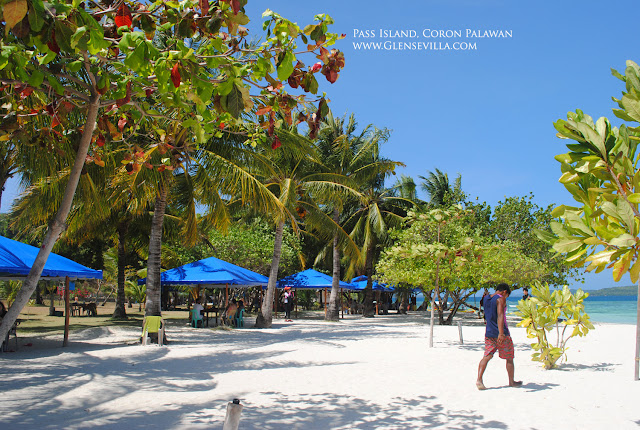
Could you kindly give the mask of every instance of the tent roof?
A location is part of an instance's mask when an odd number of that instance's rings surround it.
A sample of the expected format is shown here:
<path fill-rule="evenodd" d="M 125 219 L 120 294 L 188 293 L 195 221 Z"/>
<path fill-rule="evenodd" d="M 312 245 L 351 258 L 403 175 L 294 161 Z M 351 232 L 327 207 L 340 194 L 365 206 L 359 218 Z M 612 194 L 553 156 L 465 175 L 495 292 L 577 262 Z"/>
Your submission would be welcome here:
<path fill-rule="evenodd" d="M 268 284 L 268 278 L 255 272 L 214 257 L 211 257 L 165 271 L 161 273 L 161 285 L 189 285 L 212 286 L 223 286 L 227 285 L 238 288 L 243 287 L 262 286 Z M 138 280 L 138 284 L 146 284 L 146 278 Z"/>
<path fill-rule="evenodd" d="M 0 280 L 25 280 L 39 252 L 39 248 L 0 236 Z M 71 260 L 56 254 L 50 253 L 41 275 L 41 279 L 46 280 L 59 280 L 63 279 L 67 276 L 71 279 L 102 279 L 102 271 L 88 268 Z"/>
<path fill-rule="evenodd" d="M 351 283 L 357 287 L 353 289 L 360 291 L 366 289 L 367 279 L 367 275 L 361 275 L 351 280 Z M 381 284 L 374 280 L 372 283 L 372 289 L 376 291 L 380 291 L 389 292 L 395 291 L 395 288 L 387 286 L 387 284 Z"/>
<path fill-rule="evenodd" d="M 307 270 L 288 276 L 278 281 L 277 288 L 283 288 L 287 286 L 298 289 L 315 289 L 332 288 L 332 277 L 312 269 L 307 269 Z M 353 285 L 346 282 L 340 281 L 340 288 L 351 289 Z"/>

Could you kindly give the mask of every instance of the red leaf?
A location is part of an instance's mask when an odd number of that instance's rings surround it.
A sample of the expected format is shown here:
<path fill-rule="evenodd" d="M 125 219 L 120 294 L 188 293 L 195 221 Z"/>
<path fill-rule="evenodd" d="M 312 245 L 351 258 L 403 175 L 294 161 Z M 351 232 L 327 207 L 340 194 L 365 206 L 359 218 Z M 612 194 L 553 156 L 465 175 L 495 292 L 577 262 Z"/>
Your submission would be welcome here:
<path fill-rule="evenodd" d="M 103 134 L 101 133 L 99 133 L 97 138 L 96 143 L 99 147 L 103 147 L 105 143 L 105 138 Z"/>
<path fill-rule="evenodd" d="M 272 106 L 265 106 L 256 111 L 256 115 L 264 115 L 272 110 Z"/>
<path fill-rule="evenodd" d="M 118 122 L 118 127 L 120 131 L 121 132 L 122 132 L 127 123 L 127 119 L 125 118 L 121 118 Z"/>
<path fill-rule="evenodd" d="M 240 4 L 239 0 L 227 0 L 229 4 L 230 4 L 235 15 L 237 15 L 240 10 Z"/>
<path fill-rule="evenodd" d="M 209 1 L 207 0 L 200 0 L 200 5 L 202 16 L 204 16 L 208 15 L 209 9 Z"/>
<path fill-rule="evenodd" d="M 146 96 L 149 97 L 153 94 L 154 90 L 153 88 L 147 88 L 145 91 Z"/>
<path fill-rule="evenodd" d="M 27 87 L 21 91 L 20 94 L 20 99 L 23 99 L 29 96 L 33 92 L 33 88 L 31 87 Z"/>
<path fill-rule="evenodd" d="M 51 128 L 53 128 L 59 125 L 60 125 L 60 123 L 57 117 L 58 116 L 53 116 L 51 124 Z"/>
<path fill-rule="evenodd" d="M 119 98 L 116 102 L 117 107 L 119 107 L 126 104 L 130 102 L 131 98 L 131 82 L 130 80 L 127 84 L 126 95 L 124 98 L 120 99 Z"/>
<path fill-rule="evenodd" d="M 317 62 L 312 66 L 310 71 L 313 73 L 315 73 L 322 69 L 322 64 L 321 62 Z"/>
<path fill-rule="evenodd" d="M 179 87 L 181 82 L 181 78 L 179 70 L 179 63 L 176 63 L 172 69 L 171 72 L 171 79 L 173 83 L 174 87 L 178 88 Z"/>
<path fill-rule="evenodd" d="M 276 134 L 273 142 L 271 146 L 272 149 L 274 150 L 280 147 L 281 145 L 281 143 L 279 138 Z"/>
<path fill-rule="evenodd" d="M 51 116 L 55 115 L 54 114 L 54 108 L 53 104 L 49 104 L 45 106 L 45 111 Z"/>
<path fill-rule="evenodd" d="M 59 54 L 60 50 L 55 38 L 55 32 L 56 31 L 52 30 L 50 39 L 47 43 L 47 45 L 51 51 L 56 52 L 54 53 Z"/>
<path fill-rule="evenodd" d="M 128 6 L 123 2 L 118 9 L 116 13 L 115 19 L 116 27 L 126 26 L 130 28 L 132 27 L 132 17 L 131 12 Z"/>

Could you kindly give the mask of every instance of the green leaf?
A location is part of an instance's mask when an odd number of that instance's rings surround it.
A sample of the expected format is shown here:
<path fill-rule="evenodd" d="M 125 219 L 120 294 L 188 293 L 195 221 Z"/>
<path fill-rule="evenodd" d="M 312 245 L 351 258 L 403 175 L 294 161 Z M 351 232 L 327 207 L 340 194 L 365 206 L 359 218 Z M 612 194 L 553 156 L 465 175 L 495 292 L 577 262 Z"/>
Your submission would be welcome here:
<path fill-rule="evenodd" d="M 554 243 L 553 249 L 560 253 L 567 253 L 579 249 L 583 244 L 582 239 L 574 237 L 569 237 L 565 238 L 561 238 Z"/>
<path fill-rule="evenodd" d="M 630 202 L 636 204 L 640 203 L 640 193 L 634 193 L 627 196 L 627 197 Z"/>
<path fill-rule="evenodd" d="M 36 87 L 41 87 L 39 86 L 43 83 L 44 77 L 44 73 L 39 70 L 35 69 L 31 71 L 31 75 L 28 82 L 31 86 Z"/>
<path fill-rule="evenodd" d="M 28 18 L 31 29 L 35 32 L 39 32 L 42 28 L 44 24 L 44 6 L 42 0 L 32 0 L 29 10 Z"/>
<path fill-rule="evenodd" d="M 294 68 L 293 62 L 295 61 L 295 57 L 293 53 L 288 50 L 283 57 L 282 61 L 280 63 L 277 67 L 278 80 L 284 81 L 287 80 L 292 73 Z"/>
<path fill-rule="evenodd" d="M 626 93 L 620 101 L 620 104 L 625 111 L 627 115 L 635 121 L 640 122 L 640 101 L 636 95 L 632 93 Z"/>
<path fill-rule="evenodd" d="M 77 28 L 75 32 L 71 38 L 70 44 L 72 49 L 78 48 L 82 50 L 86 50 L 87 48 L 86 44 L 86 40 L 82 40 L 86 33 L 88 29 L 84 26 Z"/>
<path fill-rule="evenodd" d="M 631 247 L 635 245 L 636 241 L 635 242 L 635 237 L 627 233 L 626 233 L 610 240 L 609 243 L 610 245 L 618 247 Z"/>
<path fill-rule="evenodd" d="M 49 83 L 53 88 L 58 95 L 63 95 L 64 93 L 64 88 L 62 84 L 53 76 L 49 75 L 51 76 L 47 76 L 47 79 Z"/>
<path fill-rule="evenodd" d="M 228 112 L 235 118 L 239 117 L 244 108 L 243 96 L 241 90 L 234 84 L 232 89 L 229 93 L 224 99 L 224 109 Z"/>

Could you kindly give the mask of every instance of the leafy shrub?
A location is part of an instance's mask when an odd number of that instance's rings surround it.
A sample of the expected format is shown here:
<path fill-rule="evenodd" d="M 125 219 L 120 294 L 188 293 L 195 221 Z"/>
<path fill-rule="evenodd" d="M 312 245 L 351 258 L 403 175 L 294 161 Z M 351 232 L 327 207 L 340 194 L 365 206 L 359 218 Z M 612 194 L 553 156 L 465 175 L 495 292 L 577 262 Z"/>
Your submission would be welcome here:
<path fill-rule="evenodd" d="M 563 357 L 566 362 L 567 341 L 574 336 L 585 336 L 589 330 L 594 328 L 589 319 L 589 315 L 584 311 L 583 301 L 589 295 L 579 288 L 574 295 L 566 285 L 560 290 L 555 290 L 551 292 L 547 283 L 536 282 L 531 288 L 531 299 L 519 301 L 517 307 L 519 312 L 515 313 L 523 319 L 517 326 L 526 327 L 528 338 L 535 338 L 537 341 L 531 345 L 534 350 L 531 360 L 541 362 L 547 370 L 555 368 L 559 359 Z M 552 331 L 555 331 L 555 344 L 549 339 L 554 336 Z"/>

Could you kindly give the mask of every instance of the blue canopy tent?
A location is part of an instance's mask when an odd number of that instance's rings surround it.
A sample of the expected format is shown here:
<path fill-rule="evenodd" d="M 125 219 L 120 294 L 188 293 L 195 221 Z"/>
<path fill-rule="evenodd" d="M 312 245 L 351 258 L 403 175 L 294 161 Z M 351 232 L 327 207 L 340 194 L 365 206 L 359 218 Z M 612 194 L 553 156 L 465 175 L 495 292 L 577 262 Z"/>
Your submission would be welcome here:
<path fill-rule="evenodd" d="M 225 288 L 225 307 L 228 306 L 228 288 L 245 288 L 257 286 L 265 286 L 269 283 L 267 277 L 247 269 L 214 257 L 204 259 L 181 266 L 162 272 L 160 281 L 161 287 L 170 286 L 187 286 L 193 288 Z M 146 277 L 138 281 L 139 285 L 146 284 Z M 208 326 L 208 310 L 206 310 L 206 323 Z M 218 319 L 217 309 L 215 309 L 216 324 Z"/>
<path fill-rule="evenodd" d="M 367 275 L 362 275 L 352 279 L 351 282 L 356 288 L 352 289 L 355 291 L 361 291 L 366 288 L 367 280 Z M 372 288 L 374 291 L 391 292 L 395 291 L 395 288 L 387 286 L 387 284 L 381 284 L 374 280 L 372 283 Z"/>
<path fill-rule="evenodd" d="M 50 253 L 43 269 L 40 279 L 47 281 L 65 281 L 65 321 L 63 346 L 67 345 L 68 341 L 69 321 L 69 312 L 70 308 L 69 299 L 70 280 L 102 279 L 102 271 L 88 268 L 71 260 L 53 253 Z M 15 280 L 24 281 L 29 273 L 39 252 L 39 248 L 0 236 L 0 280 Z M 8 334 L 3 342 L 5 346 L 8 342 Z"/>
<path fill-rule="evenodd" d="M 286 277 L 277 282 L 277 288 L 283 288 L 287 286 L 298 289 L 318 289 L 331 288 L 332 286 L 333 280 L 331 276 L 324 274 L 313 269 L 308 269 Z M 351 284 L 343 281 L 339 281 L 340 287 L 344 289 L 351 289 L 355 286 Z"/>
<path fill-rule="evenodd" d="M 277 282 L 277 288 L 281 288 L 290 287 L 296 289 L 316 289 L 325 290 L 325 316 L 327 311 L 326 304 L 326 289 L 332 288 L 333 280 L 332 276 L 324 274 L 313 269 L 308 269 L 286 277 Z M 340 288 L 345 289 L 353 289 L 354 285 L 343 281 L 339 281 Z"/>
<path fill-rule="evenodd" d="M 237 288 L 259 286 L 266 286 L 268 282 L 268 278 L 255 272 L 214 257 L 210 257 L 165 271 L 161 273 L 161 285 L 179 285 L 209 287 L 217 287 L 228 286 L 233 288 Z M 139 285 L 146 284 L 146 277 L 138 281 Z"/>
<path fill-rule="evenodd" d="M 39 251 L 39 248 L 0 236 L 0 280 L 25 280 L 34 262 Z M 64 257 L 51 253 L 48 258 L 41 275 L 41 280 L 64 280 L 67 276 L 71 280 L 102 279 L 102 271 L 91 269 Z"/>

